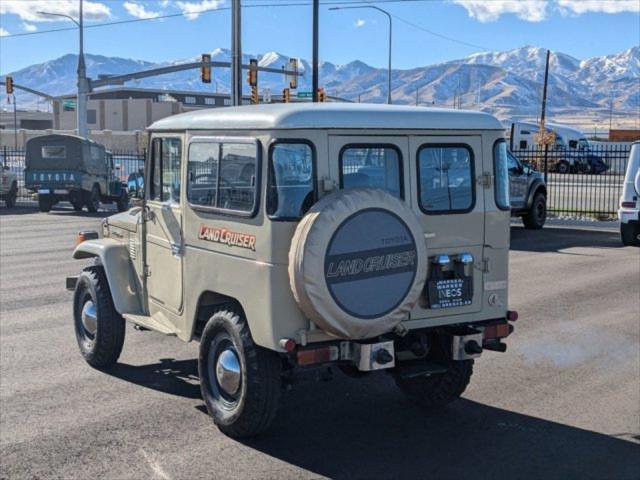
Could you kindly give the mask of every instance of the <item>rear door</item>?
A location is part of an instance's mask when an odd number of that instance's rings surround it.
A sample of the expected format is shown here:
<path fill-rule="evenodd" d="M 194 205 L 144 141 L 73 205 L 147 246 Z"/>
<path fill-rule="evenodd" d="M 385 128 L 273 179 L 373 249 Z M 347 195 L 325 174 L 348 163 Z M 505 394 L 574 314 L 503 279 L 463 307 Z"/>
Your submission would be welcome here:
<path fill-rule="evenodd" d="M 413 136 L 409 137 L 410 167 L 414 173 L 411 177 L 412 207 L 423 226 L 429 258 L 429 279 L 424 297 L 412 313 L 412 319 L 457 315 L 481 311 L 482 304 L 482 272 L 483 248 L 485 228 L 483 188 L 481 184 L 483 176 L 482 140 L 480 135 L 462 135 L 458 136 Z M 457 322 L 461 317 L 454 317 Z"/>

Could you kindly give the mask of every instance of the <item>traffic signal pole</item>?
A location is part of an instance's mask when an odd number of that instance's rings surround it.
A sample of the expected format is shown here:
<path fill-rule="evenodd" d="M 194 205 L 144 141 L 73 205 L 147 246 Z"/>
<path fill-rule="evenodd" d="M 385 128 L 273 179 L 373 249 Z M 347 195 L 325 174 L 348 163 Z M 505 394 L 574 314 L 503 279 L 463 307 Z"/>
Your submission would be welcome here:
<path fill-rule="evenodd" d="M 312 98 L 314 103 L 318 102 L 319 74 L 319 0 L 313 0 L 313 24 L 312 69 Z"/>
<path fill-rule="evenodd" d="M 232 0 L 232 55 L 231 64 L 231 102 L 233 106 L 238 106 L 242 104 L 242 60 L 241 37 L 241 0 Z"/>

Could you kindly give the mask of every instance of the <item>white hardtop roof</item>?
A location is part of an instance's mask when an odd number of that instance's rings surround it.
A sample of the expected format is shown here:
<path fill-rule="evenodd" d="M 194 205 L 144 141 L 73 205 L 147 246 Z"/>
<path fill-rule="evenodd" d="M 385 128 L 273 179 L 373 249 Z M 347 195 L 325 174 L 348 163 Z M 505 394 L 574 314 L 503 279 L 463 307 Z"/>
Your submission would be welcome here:
<path fill-rule="evenodd" d="M 578 136 L 583 136 L 584 138 L 584 133 L 577 129 L 563 124 L 559 124 L 551 122 L 545 122 L 545 128 L 551 130 L 559 132 L 572 133 Z M 537 123 L 524 121 L 514 122 L 514 123 L 532 128 L 539 129 L 539 124 Z"/>
<path fill-rule="evenodd" d="M 485 113 L 472 111 L 389 105 L 338 103 L 283 103 L 232 107 L 209 108 L 167 117 L 152 124 L 148 129 L 153 131 L 164 130 L 253 130 L 276 129 L 380 129 L 479 130 L 504 130 L 497 118 Z"/>

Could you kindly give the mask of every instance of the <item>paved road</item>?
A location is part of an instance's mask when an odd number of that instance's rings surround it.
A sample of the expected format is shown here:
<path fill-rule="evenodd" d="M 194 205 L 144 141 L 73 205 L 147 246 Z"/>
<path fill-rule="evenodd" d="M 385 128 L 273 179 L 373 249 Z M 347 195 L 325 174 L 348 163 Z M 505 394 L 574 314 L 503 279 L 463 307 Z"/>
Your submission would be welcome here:
<path fill-rule="evenodd" d="M 532 233 L 515 226 L 512 231 L 511 303 L 521 314 L 507 354 L 487 353 L 477 362 L 474 378 L 463 398 L 440 413 L 425 413 L 407 402 L 384 373 L 356 381 L 339 375 L 330 383 L 303 383 L 287 394 L 273 430 L 259 439 L 240 442 L 223 437 L 210 422 L 199 395 L 195 357 L 196 346 L 157 334 L 129 329 L 120 365 L 104 373 L 86 366 L 77 350 L 70 314 L 71 295 L 63 290 L 64 278 L 82 267 L 69 257 L 76 230 L 98 226 L 99 218 L 62 211 L 40 214 L 31 209 L 16 209 L 11 215 L 0 209 L 0 478 L 156 479 L 229 478 L 559 478 L 640 478 L 640 329 L 639 320 L 640 251 L 621 247 L 617 233 L 554 228 Z"/>

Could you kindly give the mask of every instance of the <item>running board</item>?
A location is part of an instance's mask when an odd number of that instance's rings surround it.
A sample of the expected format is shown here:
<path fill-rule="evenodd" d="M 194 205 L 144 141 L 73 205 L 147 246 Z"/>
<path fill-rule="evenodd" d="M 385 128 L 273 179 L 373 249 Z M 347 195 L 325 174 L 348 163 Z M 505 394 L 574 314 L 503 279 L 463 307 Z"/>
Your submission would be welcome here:
<path fill-rule="evenodd" d="M 152 317 L 143 315 L 131 314 L 122 314 L 124 319 L 142 327 L 151 330 L 156 331 L 163 334 L 175 336 L 176 332 L 169 327 L 159 322 Z"/>

